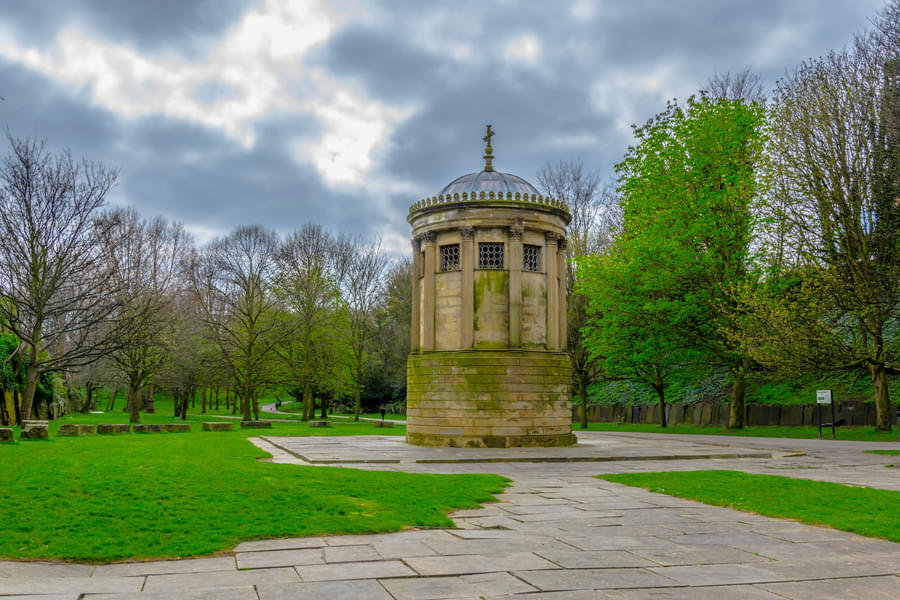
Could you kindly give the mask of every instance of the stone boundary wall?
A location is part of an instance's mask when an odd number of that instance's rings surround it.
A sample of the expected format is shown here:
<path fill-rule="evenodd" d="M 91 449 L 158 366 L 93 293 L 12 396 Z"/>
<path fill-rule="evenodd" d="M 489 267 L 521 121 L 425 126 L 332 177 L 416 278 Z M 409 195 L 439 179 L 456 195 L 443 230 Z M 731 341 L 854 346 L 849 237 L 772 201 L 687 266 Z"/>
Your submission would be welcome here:
<path fill-rule="evenodd" d="M 750 426 L 797 426 L 818 424 L 816 404 L 785 405 L 754 403 L 745 403 L 745 425 Z M 731 403 L 723 402 L 688 404 L 666 404 L 668 424 L 727 425 Z M 633 405 L 618 403 L 588 406 L 588 421 L 593 422 L 609 422 L 659 424 L 659 408 L 657 404 Z M 875 426 L 875 404 L 859 401 L 835 402 L 835 420 L 838 425 Z M 830 407 L 822 404 L 823 422 L 830 422 Z M 573 411 L 573 422 L 580 422 L 580 407 L 574 406 Z M 896 410 L 891 410 L 891 424 L 896 423 Z"/>

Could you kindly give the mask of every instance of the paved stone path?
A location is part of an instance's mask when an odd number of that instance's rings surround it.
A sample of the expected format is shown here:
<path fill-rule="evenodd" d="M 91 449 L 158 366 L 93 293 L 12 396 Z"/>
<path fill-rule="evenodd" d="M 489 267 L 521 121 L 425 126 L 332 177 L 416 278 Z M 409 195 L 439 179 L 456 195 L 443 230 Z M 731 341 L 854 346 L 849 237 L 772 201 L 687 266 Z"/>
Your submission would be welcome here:
<path fill-rule="evenodd" d="M 457 529 L 419 530 L 368 536 L 332 536 L 247 542 L 225 556 L 190 560 L 98 565 L 0 562 L 0 598 L 146 600 L 167 598 L 241 600 L 268 600 L 313 598 L 394 600 L 563 599 L 814 600 L 900 598 L 900 544 L 692 502 L 598 480 L 596 473 L 724 468 L 850 483 L 900 490 L 900 470 L 891 466 L 898 457 L 863 454 L 864 449 L 898 447 L 898 443 L 888 444 L 748 438 L 579 433 L 580 448 L 531 453 L 513 450 L 469 450 L 460 455 L 466 462 L 452 462 L 452 450 L 402 447 L 395 438 L 316 438 L 318 447 L 306 438 L 259 438 L 253 442 L 270 452 L 274 462 L 308 464 L 297 456 L 305 455 L 356 468 L 452 473 L 495 472 L 514 480 L 496 503 L 453 514 Z M 392 462 L 366 464 L 361 448 Z M 531 455 L 535 462 L 502 462 L 515 456 Z M 601 460 L 598 447 L 617 460 Z"/>

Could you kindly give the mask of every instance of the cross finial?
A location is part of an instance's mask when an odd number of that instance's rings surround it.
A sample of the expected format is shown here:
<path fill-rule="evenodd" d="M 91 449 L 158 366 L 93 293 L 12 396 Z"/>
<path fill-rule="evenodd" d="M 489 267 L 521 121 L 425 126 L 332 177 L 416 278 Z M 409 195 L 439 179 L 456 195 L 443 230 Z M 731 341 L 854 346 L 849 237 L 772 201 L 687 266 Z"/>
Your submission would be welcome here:
<path fill-rule="evenodd" d="M 491 144 L 491 138 L 496 134 L 489 123 L 486 127 L 486 135 L 482 138 L 486 143 L 484 159 L 485 159 L 485 166 L 484 170 L 489 172 L 494 170 L 492 166 L 493 152 Z"/>

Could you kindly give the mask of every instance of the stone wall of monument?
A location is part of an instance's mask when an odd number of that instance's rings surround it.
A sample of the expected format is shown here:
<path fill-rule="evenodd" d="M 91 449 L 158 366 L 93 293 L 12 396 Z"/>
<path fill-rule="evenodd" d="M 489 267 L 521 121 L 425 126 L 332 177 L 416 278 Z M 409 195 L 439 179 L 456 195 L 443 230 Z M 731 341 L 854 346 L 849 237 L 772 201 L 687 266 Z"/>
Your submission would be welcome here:
<path fill-rule="evenodd" d="M 408 362 L 407 439 L 412 443 L 423 445 L 472 447 L 551 446 L 573 444 L 574 440 L 571 430 L 571 393 L 570 358 L 564 353 L 513 351 L 488 351 L 437 352 L 411 355 Z"/>

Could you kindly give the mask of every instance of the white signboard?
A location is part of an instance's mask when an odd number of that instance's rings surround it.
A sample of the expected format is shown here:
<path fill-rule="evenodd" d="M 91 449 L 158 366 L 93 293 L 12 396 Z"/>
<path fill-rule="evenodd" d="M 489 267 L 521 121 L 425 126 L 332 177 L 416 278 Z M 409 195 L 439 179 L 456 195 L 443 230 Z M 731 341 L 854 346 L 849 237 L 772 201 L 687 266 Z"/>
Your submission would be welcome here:
<path fill-rule="evenodd" d="M 816 395 L 818 404 L 831 404 L 833 400 L 832 399 L 832 390 L 817 390 Z"/>

